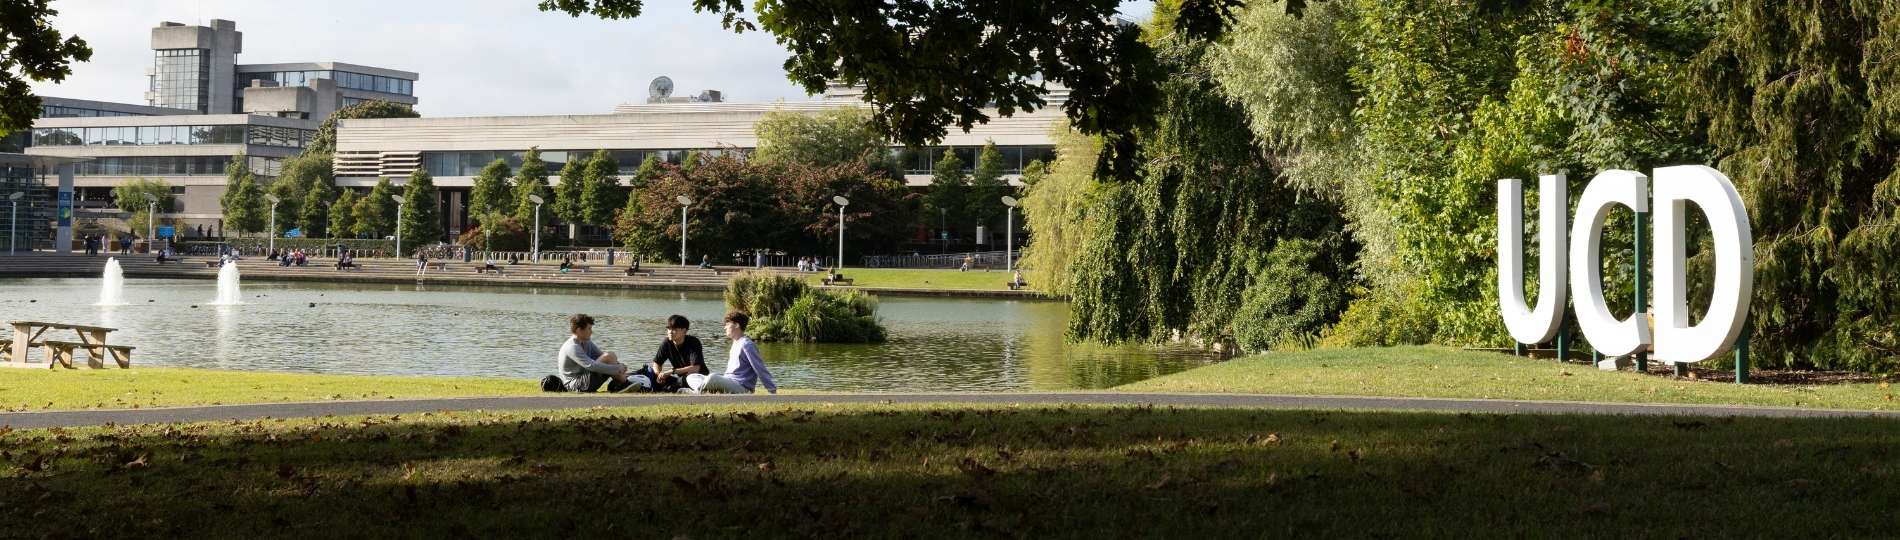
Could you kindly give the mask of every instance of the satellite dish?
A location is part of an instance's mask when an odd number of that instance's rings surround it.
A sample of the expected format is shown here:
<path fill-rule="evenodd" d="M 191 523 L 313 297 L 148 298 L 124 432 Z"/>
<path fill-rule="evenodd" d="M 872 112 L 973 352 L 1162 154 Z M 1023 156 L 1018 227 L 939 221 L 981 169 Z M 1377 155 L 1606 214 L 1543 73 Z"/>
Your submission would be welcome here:
<path fill-rule="evenodd" d="M 689 196 L 681 195 L 676 197 L 676 201 L 682 205 L 688 205 L 692 204 L 692 200 Z"/>
<path fill-rule="evenodd" d="M 530 194 L 528 199 L 535 204 L 544 204 L 544 199 L 538 195 Z"/>
<path fill-rule="evenodd" d="M 842 196 L 834 196 L 832 199 L 835 203 L 841 206 L 844 206 L 848 205 L 850 201 L 846 198 Z"/>
<path fill-rule="evenodd" d="M 666 76 L 659 76 L 651 81 L 649 85 L 649 97 L 661 99 L 669 97 L 674 88 L 673 80 Z"/>
<path fill-rule="evenodd" d="M 1019 200 L 1012 196 L 1003 196 L 1001 199 L 1002 203 L 1010 207 L 1015 207 L 1019 205 Z"/>

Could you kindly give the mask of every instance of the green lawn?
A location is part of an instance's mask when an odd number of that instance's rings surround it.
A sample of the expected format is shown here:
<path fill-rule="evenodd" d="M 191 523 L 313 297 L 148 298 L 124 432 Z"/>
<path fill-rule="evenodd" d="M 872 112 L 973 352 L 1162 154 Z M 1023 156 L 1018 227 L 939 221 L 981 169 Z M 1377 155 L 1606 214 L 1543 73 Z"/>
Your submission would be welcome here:
<path fill-rule="evenodd" d="M 1013 274 L 999 270 L 988 272 L 979 271 L 961 272 L 954 270 L 912 269 L 864 269 L 848 267 L 841 271 L 846 277 L 854 279 L 854 286 L 880 288 L 1005 290 Z M 818 284 L 824 274 L 819 274 L 810 278 L 811 283 Z"/>
<path fill-rule="evenodd" d="M 521 379 L 331 375 L 140 367 L 132 369 L 82 369 L 78 370 L 0 369 L 0 408 L 10 411 L 52 409 L 105 408 L 117 409 L 164 406 L 269 402 L 506 395 L 539 393 L 538 381 Z"/>
<path fill-rule="evenodd" d="M 1546 400 L 1715 404 L 1887 410 L 1900 409 L 1888 382 L 1804 386 L 1719 383 L 1640 374 L 1628 371 L 1602 372 L 1590 366 L 1439 347 L 1399 347 L 1355 349 L 1324 349 L 1247 357 L 1122 386 L 1116 390 L 1147 392 L 1300 394 Z"/>
<path fill-rule="evenodd" d="M 645 409 L 593 409 L 523 413 L 464 413 L 25 431 L 0 434 L 0 465 L 11 477 L 0 491 L 0 529 L 21 537 L 637 537 L 999 537 L 1032 538 L 1214 537 L 1879 537 L 1893 534 L 1892 500 L 1900 500 L 1900 421 L 1875 419 L 1741 419 L 1072 407 L 892 406 L 681 406 Z"/>

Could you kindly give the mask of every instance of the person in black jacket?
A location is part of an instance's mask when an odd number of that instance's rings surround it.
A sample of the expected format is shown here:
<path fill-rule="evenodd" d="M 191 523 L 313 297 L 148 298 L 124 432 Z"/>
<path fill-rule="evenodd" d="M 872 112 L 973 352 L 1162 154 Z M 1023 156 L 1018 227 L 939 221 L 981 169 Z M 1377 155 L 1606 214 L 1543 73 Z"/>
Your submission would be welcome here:
<path fill-rule="evenodd" d="M 688 334 L 691 322 L 683 316 L 675 314 L 668 317 L 666 324 L 666 339 L 662 341 L 651 362 L 629 379 L 649 390 L 660 392 L 675 392 L 683 386 L 687 375 L 711 373 L 705 364 L 702 344 L 698 338 Z"/>

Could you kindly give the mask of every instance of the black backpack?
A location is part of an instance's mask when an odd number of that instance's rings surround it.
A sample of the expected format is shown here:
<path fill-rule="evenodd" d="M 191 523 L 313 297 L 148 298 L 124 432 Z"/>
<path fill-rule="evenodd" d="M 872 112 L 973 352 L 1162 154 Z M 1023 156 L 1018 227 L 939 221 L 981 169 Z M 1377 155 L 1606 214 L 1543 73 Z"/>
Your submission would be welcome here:
<path fill-rule="evenodd" d="M 568 390 L 562 380 L 557 375 L 547 375 L 541 381 L 541 387 L 544 392 L 565 392 Z"/>

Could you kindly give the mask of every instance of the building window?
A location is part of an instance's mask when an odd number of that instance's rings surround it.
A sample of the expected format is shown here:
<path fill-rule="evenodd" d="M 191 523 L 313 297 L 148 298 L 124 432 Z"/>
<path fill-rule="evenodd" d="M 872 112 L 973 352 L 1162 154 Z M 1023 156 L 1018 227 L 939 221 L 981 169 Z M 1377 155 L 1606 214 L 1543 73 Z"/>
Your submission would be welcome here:
<path fill-rule="evenodd" d="M 224 125 L 203 126 L 86 127 L 82 128 L 35 128 L 32 133 L 35 146 L 154 145 L 201 144 L 249 144 L 301 148 L 314 134 L 314 130 L 268 126 Z"/>
<path fill-rule="evenodd" d="M 209 50 L 200 49 L 163 49 L 155 51 L 155 67 L 152 85 L 154 96 L 150 103 L 154 106 L 195 110 L 208 113 L 210 68 Z"/>

